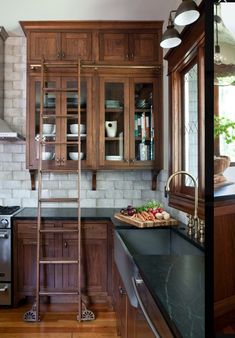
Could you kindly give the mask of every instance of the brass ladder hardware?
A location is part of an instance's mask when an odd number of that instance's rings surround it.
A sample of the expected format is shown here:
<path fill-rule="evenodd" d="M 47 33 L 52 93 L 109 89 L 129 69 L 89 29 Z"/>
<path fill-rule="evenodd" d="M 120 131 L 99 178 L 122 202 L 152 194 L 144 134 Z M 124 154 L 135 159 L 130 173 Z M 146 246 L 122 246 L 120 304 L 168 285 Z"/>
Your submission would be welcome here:
<path fill-rule="evenodd" d="M 81 139 L 80 128 L 78 128 L 78 138 L 76 142 L 64 142 L 46 141 L 43 137 L 43 122 L 48 118 L 53 116 L 44 114 L 44 97 L 45 93 L 56 93 L 77 92 L 78 102 L 78 113 L 71 116 L 77 119 L 78 126 L 80 126 L 81 122 L 80 94 L 81 78 L 81 64 L 79 58 L 77 62 L 71 65 L 77 68 L 77 88 L 45 88 L 46 78 L 50 73 L 50 67 L 60 67 L 67 68 L 72 66 L 65 62 L 51 63 L 42 60 L 40 67 L 41 73 L 40 117 L 39 153 L 38 178 L 38 203 L 37 226 L 37 234 L 36 285 L 36 300 L 31 310 L 28 311 L 24 314 L 23 319 L 28 322 L 40 321 L 40 296 L 67 295 L 73 295 L 77 297 L 78 307 L 78 313 L 76 318 L 78 321 L 93 320 L 95 319 L 94 313 L 87 309 L 86 305 L 83 299 L 84 297 L 81 293 L 81 220 L 80 197 L 81 173 L 81 161 L 80 157 L 81 149 Z M 49 289 L 40 285 L 40 269 L 49 264 L 68 264 L 77 266 L 77 272 L 78 276 L 76 289 L 68 290 Z M 77 203 L 77 225 L 74 229 L 56 228 L 51 228 L 47 229 L 43 227 L 42 220 L 42 204 L 45 203 Z M 77 174 L 77 198 L 46 198 L 42 197 L 42 192 L 43 174 L 48 172 L 65 173 L 73 172 Z M 73 170 L 71 169 L 44 169 L 42 162 L 42 155 L 45 144 L 55 145 L 60 144 L 77 144 L 78 153 L 77 168 Z M 52 234 L 61 234 L 65 233 L 70 234 L 75 234 L 77 241 L 77 255 L 70 257 L 47 257 L 42 254 L 43 250 L 43 240 L 42 235 L 47 233 Z M 53 118 L 56 120 L 58 118 L 67 118 L 72 115 L 60 115 L 54 114 Z M 63 163 L 65 160 L 61 159 Z"/>

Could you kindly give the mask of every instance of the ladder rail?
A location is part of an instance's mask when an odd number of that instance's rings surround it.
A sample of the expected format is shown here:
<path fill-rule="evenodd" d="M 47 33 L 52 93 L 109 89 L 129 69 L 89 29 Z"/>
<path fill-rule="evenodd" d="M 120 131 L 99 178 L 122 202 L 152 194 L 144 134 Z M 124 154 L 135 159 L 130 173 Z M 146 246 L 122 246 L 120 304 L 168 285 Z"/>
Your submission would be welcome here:
<path fill-rule="evenodd" d="M 41 202 L 42 180 L 42 154 L 43 146 L 41 142 L 39 142 L 39 154 L 38 175 L 38 208 L 37 213 L 38 211 L 37 226 L 37 250 L 36 265 L 37 263 L 36 272 L 37 275 L 36 280 L 36 321 L 40 321 L 39 313 L 40 315 L 40 263 L 39 265 L 40 257 L 40 250 L 41 236 L 40 232 L 41 228 Z M 41 91 L 40 100 L 40 109 L 39 126 L 40 140 L 42 140 L 43 121 L 42 114 L 43 114 L 44 100 L 43 90 L 44 84 L 44 61 L 42 58 L 41 65 L 42 63 L 41 70 L 41 78 L 40 87 Z"/>
<path fill-rule="evenodd" d="M 77 319 L 80 323 L 81 320 L 94 320 L 95 318 L 94 313 L 86 308 L 86 302 L 82 299 L 81 288 L 81 208 L 80 204 L 81 174 L 81 160 L 80 156 L 81 150 L 81 138 L 82 136 L 80 131 L 81 119 L 81 109 L 80 105 L 81 101 L 80 95 L 81 91 L 81 61 L 79 57 L 76 64 L 77 68 L 77 84 L 78 105 L 76 118 L 78 125 L 78 133 L 76 142 L 53 142 L 53 144 L 76 144 L 78 151 L 77 169 L 69 170 L 77 173 L 77 198 L 42 198 L 42 193 L 43 173 L 48 170 L 43 170 L 42 155 L 43 150 L 45 151 L 46 142 L 43 142 L 43 125 L 44 117 L 43 113 L 44 109 L 44 98 L 45 92 L 47 64 L 42 57 L 41 64 L 41 76 L 40 97 L 39 138 L 38 147 L 39 151 L 38 174 L 38 200 L 37 223 L 37 231 L 36 276 L 36 301 L 31 310 L 26 312 L 24 316 L 25 321 L 40 321 L 40 296 L 47 295 L 64 295 L 68 294 L 73 295 L 77 295 L 78 309 Z M 40 266 L 44 266 L 50 264 L 76 264 L 77 268 L 77 281 L 76 290 L 44 290 L 40 283 Z M 42 223 L 42 203 L 55 202 L 77 202 L 77 226 L 73 229 L 53 228 L 43 228 Z M 77 233 L 77 257 L 43 257 L 42 254 L 42 235 L 48 233 L 62 233 Z M 52 169 L 48 172 L 60 172 L 60 170 Z M 68 170 L 63 170 L 62 168 L 61 172 L 68 172 Z M 55 90 L 55 92 L 62 92 L 61 90 Z M 66 63 L 62 65 L 66 68 Z M 59 119 L 61 124 L 63 120 Z M 67 91 L 63 89 L 63 92 Z"/>
<path fill-rule="evenodd" d="M 81 87 L 81 63 L 79 58 L 78 60 L 78 67 L 77 78 L 78 100 L 78 137 L 77 141 L 78 151 L 78 177 L 77 196 L 79 200 L 78 207 L 78 213 L 77 211 L 78 217 L 78 256 L 79 260 L 78 267 L 78 315 L 78 320 L 80 323 L 82 315 L 81 292 L 81 215 L 80 200 L 81 178 L 81 160 L 80 156 L 81 150 L 81 131 L 80 133 L 81 117 L 80 97 Z"/>

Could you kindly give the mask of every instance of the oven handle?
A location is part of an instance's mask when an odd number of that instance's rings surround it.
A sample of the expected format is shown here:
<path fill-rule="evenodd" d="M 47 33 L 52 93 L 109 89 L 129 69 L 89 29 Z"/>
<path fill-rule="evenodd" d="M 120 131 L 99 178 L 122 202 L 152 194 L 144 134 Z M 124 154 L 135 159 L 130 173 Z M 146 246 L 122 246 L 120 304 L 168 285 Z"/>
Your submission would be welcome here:
<path fill-rule="evenodd" d="M 132 282 L 133 286 L 138 302 L 146 320 L 148 324 L 156 338 L 161 338 L 161 337 L 157 331 L 150 318 L 148 315 L 148 314 L 140 297 L 139 293 L 137 289 L 137 284 L 142 284 L 143 282 L 144 281 L 140 278 L 138 278 L 132 277 Z"/>
<path fill-rule="evenodd" d="M 8 234 L 6 233 L 0 233 L 0 239 L 8 239 Z"/>
<path fill-rule="evenodd" d="M 1 288 L 0 287 L 0 292 L 6 292 L 8 290 L 8 286 L 6 285 L 5 287 Z"/>

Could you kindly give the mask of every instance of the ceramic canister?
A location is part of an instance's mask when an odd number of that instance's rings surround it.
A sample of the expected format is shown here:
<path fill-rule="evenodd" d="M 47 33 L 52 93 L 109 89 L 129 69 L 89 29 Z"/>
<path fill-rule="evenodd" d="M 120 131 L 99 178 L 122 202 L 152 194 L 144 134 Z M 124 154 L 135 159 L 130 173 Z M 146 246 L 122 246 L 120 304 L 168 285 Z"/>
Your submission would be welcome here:
<path fill-rule="evenodd" d="M 105 121 L 105 126 L 106 132 L 108 137 L 115 137 L 117 132 L 117 121 Z"/>

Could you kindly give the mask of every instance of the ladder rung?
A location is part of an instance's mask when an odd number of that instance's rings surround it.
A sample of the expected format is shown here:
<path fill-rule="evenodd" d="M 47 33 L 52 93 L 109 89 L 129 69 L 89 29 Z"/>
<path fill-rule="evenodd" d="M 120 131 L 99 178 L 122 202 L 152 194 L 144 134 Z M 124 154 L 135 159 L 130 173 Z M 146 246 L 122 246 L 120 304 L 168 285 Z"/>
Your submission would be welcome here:
<path fill-rule="evenodd" d="M 78 88 L 49 88 L 43 87 L 45 88 L 42 88 L 44 92 L 77 92 L 78 90 Z"/>
<path fill-rule="evenodd" d="M 66 114 L 62 115 L 50 114 L 42 114 L 42 117 L 46 119 L 49 118 L 72 118 L 76 119 L 78 118 L 78 114 Z"/>
<path fill-rule="evenodd" d="M 76 173 L 79 171 L 76 169 L 43 169 L 39 171 L 42 173 L 48 173 L 52 172 L 55 173 L 53 172 L 60 173 Z"/>
<path fill-rule="evenodd" d="M 49 144 L 53 145 L 68 144 L 72 145 L 74 144 L 78 144 L 78 141 L 67 141 L 63 142 L 53 141 L 40 141 L 40 144 L 43 145 L 51 145 Z"/>
<path fill-rule="evenodd" d="M 39 201 L 42 202 L 69 202 L 67 203 L 74 202 L 78 202 L 79 200 L 79 198 L 40 198 Z"/>
<path fill-rule="evenodd" d="M 77 295 L 80 293 L 77 291 L 40 291 L 39 294 L 40 296 L 47 295 Z"/>
<path fill-rule="evenodd" d="M 65 62 L 47 62 L 49 61 L 43 63 L 43 65 L 47 67 L 49 66 L 54 67 L 66 67 L 64 68 L 72 67 L 76 67 L 77 69 L 78 65 L 78 62 L 69 62 L 71 63 Z M 39 66 L 41 66 L 40 64 Z"/>
<path fill-rule="evenodd" d="M 71 229 L 57 228 L 54 228 L 50 229 L 41 229 L 40 232 L 43 233 L 75 233 L 80 231 L 77 229 Z"/>
<path fill-rule="evenodd" d="M 46 258 L 41 258 L 39 262 L 39 264 L 78 264 L 79 260 L 78 259 L 74 259 L 61 257 L 48 257 Z"/>

